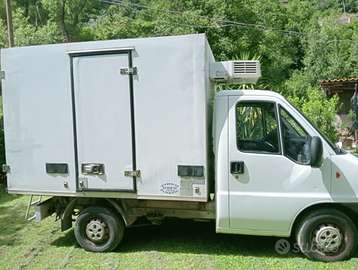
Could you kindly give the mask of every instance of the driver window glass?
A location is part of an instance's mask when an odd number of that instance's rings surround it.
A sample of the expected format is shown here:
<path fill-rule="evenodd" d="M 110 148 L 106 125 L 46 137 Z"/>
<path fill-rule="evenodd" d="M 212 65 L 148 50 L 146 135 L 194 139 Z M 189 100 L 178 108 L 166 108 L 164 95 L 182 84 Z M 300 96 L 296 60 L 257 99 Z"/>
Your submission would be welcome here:
<path fill-rule="evenodd" d="M 237 141 L 238 149 L 242 151 L 251 152 L 274 153 L 279 153 L 279 149 L 276 114 L 275 104 L 266 102 L 246 102 L 244 103 L 238 103 L 237 108 Z"/>
<path fill-rule="evenodd" d="M 309 136 L 305 130 L 300 126 L 296 120 L 292 118 L 290 114 L 289 114 L 282 108 L 280 109 L 282 130 L 283 136 L 282 134 L 284 145 L 284 154 L 288 157 L 297 162 L 303 164 L 309 164 Z"/>

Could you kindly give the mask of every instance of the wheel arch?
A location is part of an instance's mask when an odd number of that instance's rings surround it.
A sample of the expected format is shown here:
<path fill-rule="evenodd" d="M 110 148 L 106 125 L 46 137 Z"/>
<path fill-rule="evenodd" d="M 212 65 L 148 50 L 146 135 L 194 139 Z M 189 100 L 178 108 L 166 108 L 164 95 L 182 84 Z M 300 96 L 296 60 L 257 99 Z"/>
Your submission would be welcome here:
<path fill-rule="evenodd" d="M 72 228 L 72 214 L 75 209 L 80 205 L 81 206 L 85 205 L 85 207 L 96 205 L 100 205 L 108 207 L 112 209 L 117 213 L 119 213 L 120 217 L 122 218 L 124 223 L 126 227 L 130 226 L 137 218 L 130 218 L 125 212 L 123 205 L 121 201 L 109 198 L 99 198 L 101 199 L 93 198 L 89 198 L 84 200 L 83 198 L 75 198 L 68 203 L 66 207 L 61 216 L 61 231 L 65 231 Z"/>
<path fill-rule="evenodd" d="M 133 223 L 126 214 L 123 207 L 122 202 L 108 198 L 105 198 L 106 201 L 119 213 L 123 220 L 126 227 L 130 226 Z"/>
<path fill-rule="evenodd" d="M 317 211 L 321 209 L 334 209 L 343 213 L 349 217 L 352 221 L 358 230 L 358 203 L 354 204 L 331 203 L 320 203 L 318 204 L 310 205 L 299 212 L 295 218 L 293 223 L 291 227 L 291 234 L 297 229 L 297 225 L 311 213 L 315 211 Z"/>

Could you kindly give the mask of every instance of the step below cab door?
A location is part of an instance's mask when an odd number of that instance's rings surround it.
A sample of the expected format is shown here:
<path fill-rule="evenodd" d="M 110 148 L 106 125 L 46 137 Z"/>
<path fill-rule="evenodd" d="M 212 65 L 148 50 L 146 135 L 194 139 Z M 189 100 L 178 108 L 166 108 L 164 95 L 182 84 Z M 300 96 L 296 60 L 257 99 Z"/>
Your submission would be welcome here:
<path fill-rule="evenodd" d="M 275 98 L 258 100 L 245 95 L 239 99 L 234 96 L 229 96 L 229 139 L 228 143 L 229 159 L 228 165 L 229 221 L 230 230 L 236 230 L 240 233 L 277 235 L 277 232 L 287 234 L 295 216 L 306 206 L 317 201 L 329 201 L 329 181 L 323 182 L 324 167 L 330 167 L 330 160 L 326 160 L 321 168 L 313 168 L 310 164 L 310 142 L 314 134 L 310 125 L 303 121 L 303 117 L 294 109 L 286 103 L 281 102 Z"/>

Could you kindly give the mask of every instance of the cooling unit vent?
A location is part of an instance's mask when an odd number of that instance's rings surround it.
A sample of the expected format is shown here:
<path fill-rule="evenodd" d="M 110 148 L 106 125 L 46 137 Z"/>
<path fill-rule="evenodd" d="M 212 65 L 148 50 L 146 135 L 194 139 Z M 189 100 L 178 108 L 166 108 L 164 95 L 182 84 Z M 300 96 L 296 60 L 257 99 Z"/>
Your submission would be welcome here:
<path fill-rule="evenodd" d="M 256 74 L 258 70 L 257 71 L 257 66 L 258 66 L 256 62 L 247 62 L 243 61 L 241 62 L 235 61 L 233 62 L 234 68 L 234 74 Z"/>
<path fill-rule="evenodd" d="M 210 64 L 210 80 L 215 84 L 241 84 L 256 83 L 261 75 L 260 66 L 260 62 L 257 60 L 232 60 L 234 61 L 216 62 Z"/>

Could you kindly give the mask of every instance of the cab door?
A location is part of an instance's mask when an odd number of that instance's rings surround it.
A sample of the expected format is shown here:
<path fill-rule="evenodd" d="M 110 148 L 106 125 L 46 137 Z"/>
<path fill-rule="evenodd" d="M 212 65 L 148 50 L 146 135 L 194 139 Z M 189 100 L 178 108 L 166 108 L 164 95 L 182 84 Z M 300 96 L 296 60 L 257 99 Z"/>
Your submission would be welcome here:
<path fill-rule="evenodd" d="M 229 174 L 229 227 L 242 233 L 256 234 L 254 231 L 270 235 L 281 234 L 287 234 L 295 216 L 303 207 L 313 202 L 321 200 L 328 196 L 327 190 L 323 182 L 321 169 L 315 169 L 310 166 L 310 151 L 309 147 L 311 136 L 300 122 L 295 119 L 295 111 L 273 100 L 250 100 L 250 97 L 243 97 L 239 100 L 234 96 L 229 96 Z"/>

